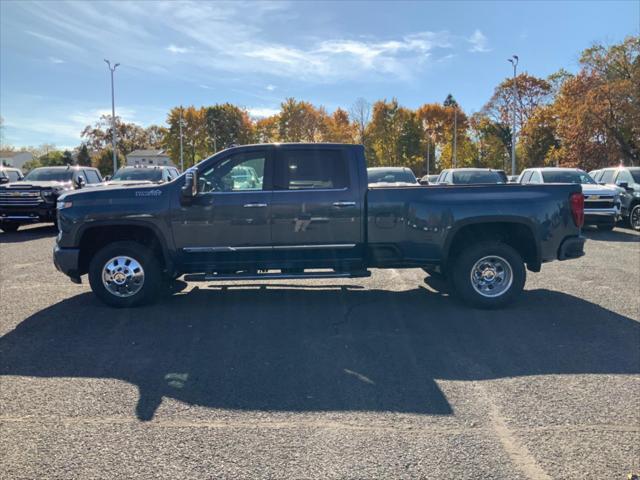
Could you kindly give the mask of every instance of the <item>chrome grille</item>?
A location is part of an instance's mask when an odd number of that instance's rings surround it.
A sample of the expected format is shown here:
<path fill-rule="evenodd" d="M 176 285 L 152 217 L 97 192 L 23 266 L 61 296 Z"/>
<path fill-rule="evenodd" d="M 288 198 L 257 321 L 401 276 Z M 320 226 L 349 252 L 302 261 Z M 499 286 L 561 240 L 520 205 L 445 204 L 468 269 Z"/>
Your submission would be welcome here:
<path fill-rule="evenodd" d="M 585 195 L 585 201 L 584 205 L 585 209 L 596 209 L 600 208 L 605 209 L 609 209 L 614 207 L 614 197 L 611 195 Z"/>
<path fill-rule="evenodd" d="M 39 190 L 14 190 L 8 189 L 0 192 L 0 206 L 39 206 L 43 201 Z"/>

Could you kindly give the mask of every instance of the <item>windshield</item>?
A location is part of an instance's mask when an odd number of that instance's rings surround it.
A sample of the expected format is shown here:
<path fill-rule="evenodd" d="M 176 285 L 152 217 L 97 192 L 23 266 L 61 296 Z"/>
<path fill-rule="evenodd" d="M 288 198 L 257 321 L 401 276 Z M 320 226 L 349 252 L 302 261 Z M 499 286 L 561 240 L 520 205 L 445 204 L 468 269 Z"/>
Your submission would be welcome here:
<path fill-rule="evenodd" d="M 633 178 L 635 183 L 640 183 L 640 169 L 632 169 L 634 170 L 630 170 L 630 172 Z"/>
<path fill-rule="evenodd" d="M 73 174 L 73 169 L 63 169 L 41 168 L 36 168 L 30 172 L 25 176 L 24 180 L 29 181 L 52 181 L 67 182 L 72 180 Z"/>
<path fill-rule="evenodd" d="M 505 183 L 501 175 L 494 171 L 459 171 L 453 173 L 453 184 L 492 184 Z"/>
<path fill-rule="evenodd" d="M 380 170 L 368 171 L 368 183 L 395 183 L 399 182 L 404 183 L 416 183 L 417 181 L 412 171 L 407 169 L 403 169 L 401 170 Z"/>
<path fill-rule="evenodd" d="M 162 180 L 162 172 L 160 169 L 140 168 L 129 168 L 127 169 L 121 169 L 116 172 L 112 178 L 112 181 L 143 181 L 145 180 L 155 182 Z"/>
<path fill-rule="evenodd" d="M 561 171 L 542 171 L 542 175 L 545 183 L 564 183 L 587 184 L 597 184 L 585 171 L 573 171 L 569 170 L 565 171 L 559 170 Z"/>

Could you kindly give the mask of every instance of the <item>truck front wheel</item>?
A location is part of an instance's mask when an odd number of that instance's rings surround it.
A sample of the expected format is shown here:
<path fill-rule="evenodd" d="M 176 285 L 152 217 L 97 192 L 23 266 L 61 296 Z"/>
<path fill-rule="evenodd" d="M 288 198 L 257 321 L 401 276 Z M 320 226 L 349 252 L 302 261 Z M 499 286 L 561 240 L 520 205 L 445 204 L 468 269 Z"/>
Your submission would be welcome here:
<path fill-rule="evenodd" d="M 151 302 L 157 297 L 162 279 L 160 266 L 152 251 L 139 243 L 127 241 L 118 241 L 105 246 L 94 255 L 89 266 L 89 280 L 92 290 L 104 303 L 116 307 L 132 307 Z"/>
<path fill-rule="evenodd" d="M 495 308 L 504 306 L 516 298 L 522 292 L 526 278 L 526 271 L 522 257 L 517 251 L 508 245 L 495 241 L 488 241 L 473 245 L 462 251 L 456 260 L 451 271 L 451 277 L 456 293 L 465 303 L 482 308 Z"/>

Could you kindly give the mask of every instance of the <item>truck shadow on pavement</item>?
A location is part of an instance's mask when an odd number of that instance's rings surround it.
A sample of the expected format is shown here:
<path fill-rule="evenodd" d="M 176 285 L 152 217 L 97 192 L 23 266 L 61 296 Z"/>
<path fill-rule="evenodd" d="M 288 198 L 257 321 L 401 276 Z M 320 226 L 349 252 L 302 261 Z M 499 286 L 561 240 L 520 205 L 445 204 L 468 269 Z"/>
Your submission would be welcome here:
<path fill-rule="evenodd" d="M 5 243 L 7 244 L 12 243 L 21 243 L 42 238 L 55 237 L 58 233 L 57 227 L 53 225 L 40 225 L 36 227 L 26 228 L 21 229 L 16 232 L 0 232 L 0 244 Z"/>
<path fill-rule="evenodd" d="M 135 411 L 140 420 L 151 420 L 165 395 L 189 404 L 215 408 L 274 411 L 383 411 L 438 415 L 454 414 L 451 407 L 435 380 L 477 380 L 530 375 L 567 374 L 640 374 L 640 323 L 567 294 L 545 290 L 528 291 L 517 305 L 501 311 L 482 311 L 462 308 L 443 296 L 423 288 L 397 292 L 332 286 L 308 289 L 256 285 L 251 288 L 195 289 L 168 299 L 155 306 L 119 311 L 101 305 L 89 292 L 77 295 L 30 316 L 0 340 L 0 374 L 9 376 L 115 378 L 137 385 L 140 394 Z"/>

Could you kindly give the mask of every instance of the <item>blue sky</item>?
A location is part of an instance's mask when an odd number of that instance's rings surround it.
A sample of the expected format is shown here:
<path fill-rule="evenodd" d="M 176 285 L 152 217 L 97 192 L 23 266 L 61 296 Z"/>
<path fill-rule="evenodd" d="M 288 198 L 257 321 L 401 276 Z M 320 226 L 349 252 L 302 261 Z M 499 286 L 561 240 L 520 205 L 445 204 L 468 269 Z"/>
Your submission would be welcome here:
<path fill-rule="evenodd" d="M 110 110 L 110 86 L 105 57 L 122 64 L 116 71 L 116 114 L 140 124 L 163 123 L 169 108 L 178 105 L 208 105 L 227 101 L 247 108 L 255 116 L 274 114 L 283 98 L 291 96 L 325 106 L 329 112 L 340 106 L 347 108 L 360 96 L 370 101 L 397 96 L 401 104 L 413 108 L 427 102 L 441 102 L 450 91 L 466 111 L 478 111 L 489 98 L 495 86 L 512 72 L 506 58 L 515 53 L 520 57 L 519 69 L 543 77 L 561 68 L 576 71 L 580 51 L 595 42 L 616 43 L 629 34 L 637 35 L 640 27 L 640 2 L 636 1 L 509 2 L 230 2 L 56 2 L 0 1 L 0 114 L 4 120 L 4 143 L 20 146 L 53 143 L 61 147 L 78 146 L 81 128 Z"/>

